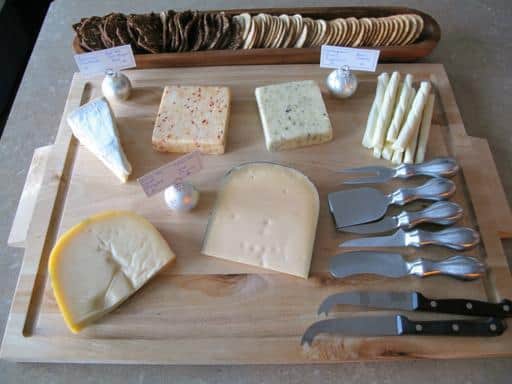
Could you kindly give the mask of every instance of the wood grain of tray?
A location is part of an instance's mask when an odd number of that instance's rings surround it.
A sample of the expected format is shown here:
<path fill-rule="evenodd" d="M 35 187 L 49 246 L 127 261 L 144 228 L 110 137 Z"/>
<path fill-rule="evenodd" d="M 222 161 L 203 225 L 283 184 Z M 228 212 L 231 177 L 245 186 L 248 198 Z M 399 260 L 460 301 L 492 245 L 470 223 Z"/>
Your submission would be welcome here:
<path fill-rule="evenodd" d="M 327 72 L 315 65 L 208 67 L 208 79 L 200 75 L 204 68 L 182 68 L 127 71 L 134 86 L 133 96 L 125 103 L 112 103 L 125 150 L 135 172 L 127 184 L 122 184 L 89 152 L 74 139 L 64 117 L 61 122 L 55 143 L 48 156 L 26 241 L 24 258 L 0 353 L 3 358 L 19 361 L 100 363 L 195 364 L 329 363 L 343 361 L 507 356 L 512 354 L 512 329 L 495 338 L 433 337 L 318 337 L 310 349 L 299 346 L 304 329 L 318 319 L 316 312 L 319 304 L 328 294 L 351 290 L 417 290 L 431 297 L 462 297 L 495 301 L 512 297 L 512 279 L 500 239 L 512 236 L 512 216 L 487 141 L 467 136 L 444 67 L 437 64 L 388 64 L 379 66 L 378 72 L 395 70 L 414 74 L 416 80 L 431 79 L 437 96 L 427 157 L 450 155 L 456 157 L 463 171 L 455 178 L 457 192 L 454 198 L 465 210 L 462 224 L 479 229 L 483 245 L 467 253 L 486 260 L 490 272 L 481 281 L 463 282 L 446 277 L 392 279 L 366 275 L 337 280 L 329 276 L 327 268 L 330 257 L 339 252 L 336 244 L 354 235 L 337 233 L 327 208 L 326 196 L 328 192 L 342 188 L 336 169 L 387 162 L 375 159 L 360 144 L 362 132 L 375 90 L 376 74 L 361 74 L 359 89 L 352 99 L 341 101 L 330 97 L 322 84 Z M 251 160 L 270 160 L 293 166 L 308 175 L 318 188 L 321 200 L 320 216 L 310 276 L 307 280 L 202 255 L 200 247 L 209 212 L 214 203 L 221 176 L 234 165 Z M 129 209 L 147 217 L 162 233 L 177 255 L 177 265 L 163 271 L 115 311 L 75 336 L 67 329 L 56 305 L 47 275 L 48 255 L 59 235 L 83 218 L 105 209 Z M 147 199 L 135 178 L 179 156 L 154 152 L 150 144 L 154 121 L 164 84 L 225 85 L 231 87 L 233 96 L 227 153 L 220 156 L 204 156 L 204 170 L 190 179 L 202 192 L 199 206 L 190 213 L 177 215 L 167 210 L 161 194 Z M 321 86 L 334 131 L 334 140 L 330 143 L 282 152 L 267 152 L 254 96 L 256 86 L 306 78 L 316 80 Z M 85 80 L 77 74 L 73 80 L 63 116 L 86 101 L 100 94 L 100 78 Z M 432 247 L 402 251 L 410 256 L 420 255 L 436 259 L 452 254 L 445 249 Z M 372 315 L 363 308 L 344 307 L 333 316 Z M 440 318 L 448 315 L 424 315 L 413 313 L 410 318 Z M 378 186 L 389 192 L 399 183 Z M 407 184 L 418 184 L 421 179 Z"/>
<path fill-rule="evenodd" d="M 227 14 L 234 15 L 245 12 L 255 15 L 259 13 L 280 14 L 300 14 L 305 17 L 320 18 L 328 20 L 341 17 L 383 17 L 397 14 L 414 13 L 422 16 L 424 23 L 423 32 L 415 43 L 405 46 L 373 47 L 381 51 L 379 60 L 383 62 L 411 62 L 429 55 L 441 38 L 440 26 L 434 18 L 428 14 L 412 8 L 401 7 L 360 6 L 358 7 L 319 7 L 297 8 L 268 8 L 246 9 L 215 10 L 211 12 L 223 11 Z M 191 52 L 148 54 L 135 54 L 137 68 L 152 68 L 229 65 L 270 64 L 286 64 L 319 63 L 320 57 L 320 48 L 281 48 L 267 49 L 260 48 L 247 50 L 218 50 Z M 77 53 L 85 52 L 75 36 L 73 43 L 73 50 Z"/>

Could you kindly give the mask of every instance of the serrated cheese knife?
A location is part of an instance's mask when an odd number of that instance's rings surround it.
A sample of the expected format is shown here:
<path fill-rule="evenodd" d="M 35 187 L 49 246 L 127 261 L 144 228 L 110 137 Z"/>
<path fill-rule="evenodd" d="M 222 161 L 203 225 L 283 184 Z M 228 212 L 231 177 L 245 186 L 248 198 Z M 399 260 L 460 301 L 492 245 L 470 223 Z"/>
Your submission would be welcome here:
<path fill-rule="evenodd" d="M 420 311 L 438 313 L 445 313 L 469 316 L 498 317 L 500 318 L 512 316 L 512 302 L 509 300 L 504 300 L 499 303 L 494 303 L 482 301 L 465 299 L 433 299 L 425 297 L 421 293 L 412 291 L 404 292 L 386 292 L 356 291 L 354 292 L 346 292 L 334 294 L 329 296 L 323 301 L 318 310 L 318 314 L 328 314 L 331 309 L 337 305 L 351 305 L 362 306 L 370 308 L 403 310 L 406 311 Z"/>
<path fill-rule="evenodd" d="M 455 193 L 455 184 L 450 180 L 442 178 L 435 178 L 418 187 L 412 188 L 400 188 L 391 193 L 386 195 L 377 189 L 369 188 L 359 188 L 328 193 L 328 202 L 330 211 L 334 219 L 335 223 L 337 229 L 348 226 L 371 222 L 382 218 L 390 205 L 403 205 L 416 200 L 425 200 L 436 201 L 448 199 Z"/>
<path fill-rule="evenodd" d="M 497 336 L 502 334 L 506 328 L 506 324 L 503 320 L 495 318 L 490 318 L 482 320 L 452 320 L 430 321 L 413 321 L 402 315 L 392 315 L 388 316 L 373 316 L 338 318 L 323 320 L 314 323 L 307 329 L 302 338 L 301 343 L 311 345 L 315 337 L 320 333 L 335 334 L 346 336 L 401 336 L 405 335 L 444 336 L 465 336 L 484 337 Z"/>
<path fill-rule="evenodd" d="M 354 251 L 339 254 L 331 258 L 329 270 L 333 277 L 341 278 L 361 274 L 375 274 L 390 277 L 400 277 L 410 275 L 415 275 L 421 277 L 439 275 L 445 275 L 464 280 L 473 280 L 478 278 L 484 274 L 486 269 L 485 264 L 473 257 L 461 255 L 456 255 L 437 261 L 419 258 L 409 261 L 405 260 L 399 253 L 393 253 L 370 251 Z"/>

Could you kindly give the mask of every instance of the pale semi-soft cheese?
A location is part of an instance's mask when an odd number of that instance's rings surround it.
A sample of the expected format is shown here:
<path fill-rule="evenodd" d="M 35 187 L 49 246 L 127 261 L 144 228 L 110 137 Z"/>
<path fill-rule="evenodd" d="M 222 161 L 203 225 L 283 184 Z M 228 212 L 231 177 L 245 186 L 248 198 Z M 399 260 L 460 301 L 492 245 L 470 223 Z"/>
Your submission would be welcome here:
<path fill-rule="evenodd" d="M 182 86 L 165 86 L 152 136 L 152 142 L 154 149 L 164 152 L 173 152 L 184 153 L 196 150 L 209 154 L 221 154 L 225 151 L 230 109 L 230 91 L 228 87 Z"/>
<path fill-rule="evenodd" d="M 75 137 L 90 151 L 98 158 L 124 183 L 132 172 L 132 168 L 122 148 L 115 118 L 107 100 L 103 97 L 93 100 L 74 111 L 68 115 L 67 121 L 70 126 Z"/>
<path fill-rule="evenodd" d="M 217 201 L 209 221 L 202 252 L 207 255 L 270 269 L 307 278 L 311 261 L 319 211 L 319 197 L 315 186 L 307 177 L 295 169 L 271 163 L 251 163 L 233 169 L 226 177 L 218 194 Z"/>
<path fill-rule="evenodd" d="M 152 224 L 142 217 L 130 212 L 110 211 L 91 217 L 73 227 L 61 237 L 52 251 L 49 260 L 49 271 L 54 294 L 65 321 L 72 332 L 78 332 L 92 322 L 114 309 L 142 286 L 163 267 L 175 259 L 175 255 L 165 240 Z"/>
<path fill-rule="evenodd" d="M 332 128 L 322 96 L 320 89 L 315 81 L 300 81 L 273 85 L 256 88 L 255 93 L 265 137 L 266 146 L 269 151 L 275 151 L 322 143 L 332 140 Z"/>

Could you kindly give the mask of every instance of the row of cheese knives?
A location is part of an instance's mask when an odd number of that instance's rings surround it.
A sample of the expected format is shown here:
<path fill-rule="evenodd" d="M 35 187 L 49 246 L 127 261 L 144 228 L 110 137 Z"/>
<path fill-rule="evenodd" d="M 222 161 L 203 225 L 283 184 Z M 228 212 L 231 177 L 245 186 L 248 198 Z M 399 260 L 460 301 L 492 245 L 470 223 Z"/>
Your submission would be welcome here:
<path fill-rule="evenodd" d="M 357 291 L 339 293 L 327 297 L 321 304 L 318 310 L 318 314 L 327 314 L 337 305 L 353 305 L 371 308 L 456 314 L 458 315 L 486 317 L 481 319 L 467 320 L 454 319 L 446 320 L 414 321 L 402 315 L 368 316 L 359 317 L 333 318 L 319 321 L 312 324 L 304 333 L 301 343 L 311 345 L 316 336 L 323 333 L 347 336 L 392 336 L 411 335 L 474 336 L 483 337 L 498 336 L 502 334 L 506 328 L 503 318 L 512 316 L 512 301 L 504 300 L 499 303 L 493 303 L 475 300 L 459 299 L 434 299 L 428 298 L 417 292 L 385 292 Z"/>
<path fill-rule="evenodd" d="M 387 195 L 375 189 L 363 188 L 330 193 L 328 197 L 329 207 L 335 222 L 337 230 L 360 234 L 382 233 L 398 230 L 390 236 L 380 236 L 351 240 L 341 243 L 339 247 L 389 247 L 439 245 L 458 250 L 467 250 L 477 245 L 480 239 L 477 232 L 469 228 L 455 227 L 433 232 L 412 228 L 419 224 L 428 223 L 443 225 L 452 225 L 463 216 L 462 209 L 457 204 L 443 200 L 450 198 L 455 192 L 455 183 L 442 177 L 452 177 L 459 169 L 453 158 L 439 158 L 426 163 L 415 165 L 402 165 L 396 168 L 374 167 L 355 168 L 343 171 L 349 173 L 375 173 L 375 176 L 347 180 L 346 184 L 354 184 L 386 182 L 392 178 L 407 178 L 418 175 L 431 176 L 431 180 L 416 188 L 400 188 Z M 328 296 L 321 305 L 318 312 L 327 314 L 335 305 L 356 305 L 384 309 L 436 312 L 470 316 L 486 316 L 486 319 L 467 320 L 413 321 L 402 315 L 337 318 L 318 321 L 309 327 L 303 336 L 302 343 L 310 344 L 317 334 L 322 333 L 361 336 L 412 335 L 497 336 L 505 330 L 506 324 L 500 319 L 512 314 L 512 303 L 507 300 L 497 303 L 460 299 L 429 299 L 417 292 L 345 292 Z M 485 264 L 473 257 L 456 255 L 437 261 L 420 258 L 407 260 L 401 254 L 370 251 L 355 251 L 340 254 L 331 258 L 330 271 L 333 276 L 339 278 L 369 273 L 392 277 L 399 277 L 407 275 L 428 276 L 443 274 L 463 280 L 470 280 L 480 277 L 485 271 Z M 403 205 L 416 200 L 429 200 L 435 203 L 421 211 L 411 212 L 405 211 L 395 216 L 382 218 L 390 205 Z"/>

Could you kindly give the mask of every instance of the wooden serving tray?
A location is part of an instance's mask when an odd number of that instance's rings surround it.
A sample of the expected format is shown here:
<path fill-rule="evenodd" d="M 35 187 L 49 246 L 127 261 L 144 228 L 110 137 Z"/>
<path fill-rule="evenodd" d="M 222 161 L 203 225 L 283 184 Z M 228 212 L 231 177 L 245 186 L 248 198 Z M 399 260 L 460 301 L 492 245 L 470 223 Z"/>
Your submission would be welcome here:
<path fill-rule="evenodd" d="M 279 14 L 300 14 L 305 17 L 329 19 L 352 17 L 360 18 L 365 17 L 383 17 L 397 14 L 414 13 L 422 16 L 424 23 L 424 29 L 416 43 L 405 46 L 373 47 L 381 51 L 379 60 L 383 62 L 389 61 L 398 62 L 411 62 L 429 55 L 441 38 L 440 26 L 434 18 L 428 14 L 415 9 L 404 7 L 360 6 L 352 7 L 318 7 L 296 8 L 264 8 L 217 10 L 211 12 L 218 12 L 223 11 L 230 16 L 245 12 L 255 15 L 259 13 Z M 320 57 L 320 48 L 261 48 L 246 50 L 218 50 L 191 52 L 148 54 L 135 54 L 137 68 L 153 68 L 228 65 L 269 64 L 286 64 L 319 63 Z M 73 43 L 73 50 L 77 53 L 85 52 L 75 36 Z"/>
<path fill-rule="evenodd" d="M 77 143 L 63 117 L 53 147 L 48 158 L 25 244 L 26 250 L 1 350 L 1 357 L 20 361 L 169 364 L 238 364 L 335 362 L 348 360 L 500 356 L 512 354 L 512 329 L 495 338 L 433 337 L 414 336 L 361 338 L 353 337 L 318 337 L 310 348 L 300 347 L 300 339 L 305 329 L 317 319 L 318 304 L 330 293 L 353 290 L 417 290 L 433 298 L 456 297 L 493 300 L 512 297 L 512 280 L 500 239 L 512 236 L 512 218 L 487 141 L 467 136 L 444 67 L 437 64 L 392 64 L 379 66 L 378 71 L 398 71 L 414 74 L 416 80 L 431 79 L 437 96 L 428 156 L 449 155 L 456 157 L 463 170 L 455 179 L 458 189 L 454 199 L 465 209 L 463 223 L 480 231 L 483 244 L 468 253 L 485 259 L 490 270 L 483 280 L 463 282 L 446 277 L 392 279 L 367 275 L 338 280 L 329 276 L 327 268 L 330 257 L 338 253 L 337 243 L 353 236 L 336 232 L 327 207 L 326 193 L 343 188 L 336 172 L 340 168 L 388 162 L 374 159 L 360 144 L 362 132 L 375 90 L 376 74 L 360 74 L 360 87 L 353 98 L 342 101 L 329 97 L 322 82 L 328 72 L 314 65 L 211 67 L 205 79 L 203 69 L 195 68 L 126 71 L 135 86 L 132 98 L 126 102 L 113 104 L 125 150 L 135 172 L 127 184 L 122 184 L 88 151 Z M 207 219 L 223 174 L 234 165 L 253 160 L 269 160 L 293 166 L 311 178 L 320 192 L 321 208 L 310 278 L 304 279 L 202 255 L 200 250 Z M 132 210 L 146 217 L 161 231 L 177 255 L 176 265 L 163 271 L 115 311 L 77 335 L 68 330 L 57 307 L 48 279 L 47 264 L 49 253 L 60 234 L 85 217 L 110 208 Z M 204 157 L 204 170 L 191 178 L 202 194 L 198 208 L 189 213 L 175 214 L 166 209 L 162 194 L 147 199 L 135 179 L 156 167 L 175 159 L 177 155 L 158 153 L 151 148 L 151 134 L 164 84 L 211 84 L 231 86 L 233 97 L 227 154 Z M 334 140 L 329 143 L 294 150 L 270 153 L 266 150 L 254 95 L 254 88 L 262 85 L 302 79 L 315 79 L 321 86 L 334 131 Z M 77 74 L 73 80 L 63 116 L 100 93 L 100 78 L 86 81 Z M 437 246 L 421 249 L 402 252 L 438 259 L 452 253 Z M 376 314 L 357 307 L 344 307 L 332 315 L 343 316 Z M 411 319 L 449 317 L 411 313 Z M 389 192 L 400 184 L 378 186 Z M 410 185 L 422 182 L 416 179 Z"/>

